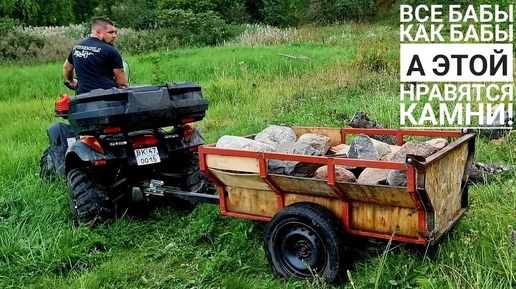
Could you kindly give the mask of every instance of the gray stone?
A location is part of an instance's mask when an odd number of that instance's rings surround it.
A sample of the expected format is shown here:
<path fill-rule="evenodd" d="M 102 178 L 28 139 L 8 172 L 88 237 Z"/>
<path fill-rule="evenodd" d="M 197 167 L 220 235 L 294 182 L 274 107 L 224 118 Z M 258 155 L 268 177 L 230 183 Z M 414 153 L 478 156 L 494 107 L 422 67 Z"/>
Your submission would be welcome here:
<path fill-rule="evenodd" d="M 371 140 L 377 153 L 378 153 L 379 159 L 380 159 L 384 156 L 392 152 L 389 144 L 379 141 L 375 139 L 371 138 Z"/>
<path fill-rule="evenodd" d="M 509 165 L 491 164 L 476 162 L 472 162 L 470 167 L 469 182 L 472 183 L 482 183 L 484 184 L 495 179 L 495 176 L 501 174 L 516 170 L 516 165 Z"/>
<path fill-rule="evenodd" d="M 298 138 L 297 142 L 309 145 L 315 149 L 319 151 L 320 155 L 324 155 L 327 153 L 331 146 L 331 139 L 327 136 L 321 134 L 311 133 L 307 133 L 302 135 Z"/>
<path fill-rule="evenodd" d="M 263 130 L 255 136 L 254 140 L 264 143 L 268 144 L 274 148 L 278 145 L 283 142 L 296 142 L 297 137 L 294 131 L 289 127 L 285 126 L 271 125 Z"/>
<path fill-rule="evenodd" d="M 446 139 L 442 138 L 436 138 L 423 142 L 429 144 L 440 150 L 441 149 L 448 145 L 449 143 Z"/>
<path fill-rule="evenodd" d="M 390 170 L 387 176 L 387 184 L 391 186 L 406 186 L 407 184 L 407 182 L 406 171 Z"/>
<path fill-rule="evenodd" d="M 420 156 L 427 157 L 440 150 L 430 144 L 416 141 L 408 141 L 397 151 L 393 154 L 389 154 L 384 159 L 388 161 L 399 162 L 405 162 L 407 154 L 411 154 Z M 394 186 L 406 186 L 407 182 L 406 177 L 406 171 L 390 170 L 387 177 L 387 184 Z"/>
<path fill-rule="evenodd" d="M 386 169 L 372 168 L 365 168 L 360 174 L 357 180 L 358 183 L 369 184 L 386 184 L 387 177 L 390 170 Z"/>
<path fill-rule="evenodd" d="M 348 158 L 360 159 L 371 160 L 379 160 L 380 158 L 378 154 L 370 137 L 363 134 L 359 134 L 352 142 L 348 154 Z"/>
<path fill-rule="evenodd" d="M 298 154 L 309 155 L 317 155 L 317 156 L 321 155 L 319 151 L 315 149 L 311 146 L 307 144 L 296 142 L 284 142 L 282 143 L 281 143 L 276 147 L 274 151 L 280 153 Z"/>
<path fill-rule="evenodd" d="M 350 126 L 354 128 L 367 128 L 384 129 L 385 127 L 375 121 L 374 121 L 370 119 L 369 118 L 365 112 L 360 111 L 356 111 L 349 123 Z M 396 138 L 395 136 L 387 135 L 371 135 L 371 138 L 373 138 L 386 143 L 391 144 L 395 144 L 396 142 Z"/>
<path fill-rule="evenodd" d="M 224 135 L 216 142 L 216 147 L 220 148 L 233 149 L 247 150 L 254 151 L 273 151 L 274 149 L 273 147 L 267 144 L 243 137 L 235 136 Z"/>
<path fill-rule="evenodd" d="M 355 176 L 352 172 L 348 170 L 343 166 L 339 165 L 335 166 L 335 181 L 338 182 L 355 182 L 357 181 Z M 314 178 L 317 179 L 327 180 L 328 175 L 327 166 L 325 165 L 323 166 L 322 166 L 316 170 Z"/>
<path fill-rule="evenodd" d="M 411 154 L 420 156 L 427 157 L 434 153 L 438 151 L 438 149 L 430 144 L 426 143 L 423 143 L 415 141 L 408 141 L 395 153 L 391 156 L 390 161 L 399 162 L 405 162 L 406 156 L 407 154 Z"/>
<path fill-rule="evenodd" d="M 401 149 L 401 146 L 393 145 L 389 145 L 390 149 L 391 149 L 391 153 L 395 153 L 396 152 L 400 149 Z"/>
<path fill-rule="evenodd" d="M 383 156 L 380 160 L 385 161 L 391 161 L 394 155 L 394 152 L 390 152 L 392 153 L 389 153 Z"/>
<path fill-rule="evenodd" d="M 342 144 L 335 147 L 337 148 L 335 155 L 345 155 L 347 157 L 349 153 L 350 147 L 351 146 L 346 144 Z"/>
<path fill-rule="evenodd" d="M 478 135 L 481 137 L 491 139 L 498 139 L 507 136 L 509 132 L 515 127 L 514 120 L 511 116 L 508 110 L 502 111 L 502 114 L 498 113 L 498 105 L 492 108 L 489 117 L 494 117 L 492 123 L 488 123 L 488 115 L 483 116 L 482 121 L 479 121 L 479 126 Z M 507 127 L 507 129 L 499 128 L 501 127 Z M 514 112 L 511 114 L 514 115 Z"/>
<path fill-rule="evenodd" d="M 280 174 L 302 177 L 312 177 L 317 169 L 322 165 L 318 164 L 308 163 L 292 161 L 272 160 L 268 160 L 268 167 L 269 173 Z M 276 147 L 275 152 L 293 154 L 311 155 L 316 156 L 320 155 L 318 151 L 313 148 L 309 145 L 296 142 L 283 142 Z"/>

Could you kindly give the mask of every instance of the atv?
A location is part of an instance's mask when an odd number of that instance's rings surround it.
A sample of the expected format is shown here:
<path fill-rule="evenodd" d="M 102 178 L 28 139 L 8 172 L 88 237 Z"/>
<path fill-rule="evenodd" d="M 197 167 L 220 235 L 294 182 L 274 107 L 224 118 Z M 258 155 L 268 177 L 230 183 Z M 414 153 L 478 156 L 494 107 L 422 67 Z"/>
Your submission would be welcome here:
<path fill-rule="evenodd" d="M 202 120 L 208 107 L 208 102 L 203 96 L 199 85 L 189 82 L 168 84 L 105 89 L 98 89 L 71 97 L 65 94 L 55 103 L 55 115 L 69 122 L 57 122 L 48 127 L 49 147 L 44 151 L 40 164 L 40 178 L 49 179 L 61 176 L 65 178 L 69 189 L 70 203 L 75 225 L 95 226 L 113 220 L 124 212 L 131 205 L 148 203 L 151 199 L 168 197 L 177 203 L 192 204 L 198 201 L 213 203 L 218 203 L 218 197 L 213 194 L 213 186 L 200 170 L 197 149 L 204 144 L 203 135 L 190 123 Z"/>

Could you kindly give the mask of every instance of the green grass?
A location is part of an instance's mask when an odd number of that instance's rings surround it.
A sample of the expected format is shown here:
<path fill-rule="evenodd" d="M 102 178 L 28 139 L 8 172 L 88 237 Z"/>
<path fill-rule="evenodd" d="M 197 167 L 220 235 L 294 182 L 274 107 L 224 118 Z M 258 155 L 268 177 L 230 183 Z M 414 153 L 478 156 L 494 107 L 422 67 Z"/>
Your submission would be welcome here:
<path fill-rule="evenodd" d="M 267 265 L 262 246 L 265 223 L 220 216 L 217 206 L 201 205 L 188 215 L 168 207 L 157 208 L 147 220 L 124 218 L 109 226 L 95 229 L 73 228 L 65 182 L 41 183 L 38 176 L 40 155 L 48 144 L 46 128 L 58 119 L 53 118 L 53 104 L 61 93 L 68 92 L 62 84 L 61 63 L 47 65 L 2 67 L 0 78 L 0 184 L 3 189 L 0 193 L 0 288 L 293 288 L 331 288 L 316 280 L 310 283 L 279 280 Z M 253 47 L 238 45 L 180 50 L 126 58 L 131 65 L 131 84 L 154 84 L 187 80 L 200 83 L 210 103 L 206 118 L 196 124 L 210 144 L 224 134 L 239 135 L 255 133 L 270 124 L 344 127 L 358 108 L 387 127 L 399 127 L 399 76 L 397 72 L 397 27 L 353 25 L 303 29 L 308 40 L 274 46 Z M 516 234 L 516 190 L 514 174 L 508 174 L 487 185 L 470 186 L 470 210 L 436 247 L 425 250 L 412 245 L 357 238 L 349 257 L 351 264 L 348 274 L 352 282 L 342 283 L 341 288 L 515 288 L 516 282 Z M 477 141 L 476 160 L 493 163 L 515 163 L 515 137 L 511 137 L 501 142 Z M 306 59 L 285 57 L 277 53 L 308 57 Z M 385 63 L 384 69 L 375 70 L 373 64 Z"/>

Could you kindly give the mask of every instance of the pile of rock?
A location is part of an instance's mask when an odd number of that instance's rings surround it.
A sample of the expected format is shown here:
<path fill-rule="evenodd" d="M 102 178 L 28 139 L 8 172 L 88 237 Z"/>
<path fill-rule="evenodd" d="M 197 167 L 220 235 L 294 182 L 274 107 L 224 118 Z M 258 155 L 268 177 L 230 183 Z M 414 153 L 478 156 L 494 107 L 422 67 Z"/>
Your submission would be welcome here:
<path fill-rule="evenodd" d="M 439 138 L 430 140 L 425 142 L 409 141 L 402 146 L 391 145 L 377 140 L 363 134 L 357 135 L 350 145 L 342 144 L 332 147 L 330 138 L 324 135 L 312 133 L 306 133 L 298 137 L 290 127 L 273 125 L 258 133 L 253 139 L 235 136 L 223 136 L 217 142 L 216 147 L 223 148 L 274 152 L 315 156 L 329 156 L 367 160 L 379 160 L 399 162 L 404 162 L 407 154 L 412 154 L 427 157 L 448 145 L 447 139 Z M 366 184 L 381 184 L 395 186 L 406 186 L 406 171 L 401 171 L 386 169 L 367 168 L 344 166 L 337 165 L 335 169 L 336 182 L 354 182 Z M 307 163 L 292 161 L 268 160 L 268 169 L 270 173 L 302 177 L 313 177 L 317 179 L 327 179 L 327 167 L 319 164 Z"/>
<path fill-rule="evenodd" d="M 389 145 L 389 144 L 373 139 L 366 135 L 361 134 L 354 139 L 349 147 L 337 152 L 338 156 L 356 159 L 369 160 L 379 160 L 397 162 L 405 162 L 406 154 L 412 154 L 427 157 L 437 152 L 448 144 L 447 139 L 437 138 L 425 142 L 409 141 L 402 146 Z M 406 186 L 406 172 L 397 170 L 373 168 L 367 168 L 343 166 L 335 166 L 335 179 L 339 182 L 354 182 L 366 184 L 379 184 L 395 186 Z M 319 179 L 327 179 L 327 168 L 325 166 L 318 169 L 314 176 Z"/>

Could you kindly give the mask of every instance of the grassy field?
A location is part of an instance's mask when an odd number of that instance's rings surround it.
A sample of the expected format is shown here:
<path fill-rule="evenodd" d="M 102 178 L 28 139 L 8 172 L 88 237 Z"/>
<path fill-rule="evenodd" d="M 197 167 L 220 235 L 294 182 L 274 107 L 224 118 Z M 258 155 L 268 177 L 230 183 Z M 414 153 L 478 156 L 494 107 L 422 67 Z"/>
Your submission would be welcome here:
<path fill-rule="evenodd" d="M 321 288 L 330 287 L 315 280 L 309 283 L 280 280 L 274 276 L 265 259 L 262 243 L 265 227 L 264 223 L 220 216 L 217 206 L 200 205 L 190 215 L 168 207 L 157 208 L 146 220 L 123 218 L 111 225 L 94 229 L 73 228 L 65 182 L 42 183 L 38 176 L 40 155 L 48 145 L 46 128 L 58 119 L 53 118 L 53 103 L 66 89 L 62 84 L 61 63 L 45 65 L 1 67 L 0 80 L 0 157 L 0 284 L 1 288 Z M 375 25 L 348 25 L 322 28 L 303 28 L 293 37 L 274 45 L 251 47 L 244 41 L 211 48 L 187 49 L 125 58 L 131 64 L 131 84 L 154 84 L 189 80 L 200 83 L 210 103 L 206 118 L 197 124 L 210 144 L 225 134 L 236 135 L 255 133 L 271 124 L 344 127 L 358 108 L 387 127 L 399 127 L 398 27 Z M 350 255 L 349 280 L 338 288 L 516 288 L 516 178 L 513 173 L 483 185 L 470 186 L 470 211 L 443 239 L 439 245 L 425 252 L 416 246 L 369 239 L 357 239 Z M 496 142 L 477 140 L 476 160 L 491 163 L 516 163 L 515 137 L 510 137 Z"/>

